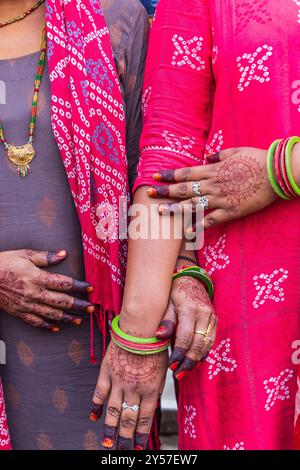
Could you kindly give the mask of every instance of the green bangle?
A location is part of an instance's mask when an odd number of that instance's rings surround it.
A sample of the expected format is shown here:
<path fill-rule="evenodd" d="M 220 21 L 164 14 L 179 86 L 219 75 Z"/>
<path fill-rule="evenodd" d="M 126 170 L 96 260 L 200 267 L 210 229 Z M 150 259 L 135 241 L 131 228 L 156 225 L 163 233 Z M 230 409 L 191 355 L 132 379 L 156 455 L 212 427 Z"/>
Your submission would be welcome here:
<path fill-rule="evenodd" d="M 120 329 L 119 324 L 120 314 L 113 319 L 112 324 L 111 326 L 113 331 L 120 337 L 126 340 L 134 343 L 143 344 L 152 344 L 156 343 L 160 341 L 156 337 L 144 338 L 135 337 L 128 334 L 127 334 Z"/>
<path fill-rule="evenodd" d="M 275 178 L 274 173 L 273 164 L 275 152 L 278 146 L 282 139 L 278 139 L 272 143 L 268 151 L 267 160 L 267 164 L 268 178 L 271 185 L 275 193 L 281 198 L 285 200 L 289 200 L 290 198 L 285 195 L 285 194 L 280 187 Z"/>
<path fill-rule="evenodd" d="M 297 143 L 300 142 L 300 138 L 298 137 L 294 137 L 290 138 L 286 147 L 285 159 L 286 169 L 290 185 L 291 185 L 294 191 L 297 196 L 300 196 L 300 189 L 296 183 L 292 173 L 291 162 L 291 154 L 293 146 Z"/>
<path fill-rule="evenodd" d="M 137 350 L 132 348 L 132 349 L 121 344 L 113 337 L 111 337 L 112 341 L 120 348 L 128 352 L 139 355 L 150 355 L 157 354 L 164 351 L 168 349 L 169 345 L 159 348 L 155 350 Z"/>
<path fill-rule="evenodd" d="M 206 288 L 208 292 L 210 299 L 212 299 L 214 294 L 214 287 L 212 281 L 209 276 L 208 274 L 203 268 L 194 266 L 196 267 L 186 268 L 181 271 L 180 272 L 173 275 L 173 280 L 174 280 L 181 277 L 188 276 L 197 278 L 202 281 Z"/>

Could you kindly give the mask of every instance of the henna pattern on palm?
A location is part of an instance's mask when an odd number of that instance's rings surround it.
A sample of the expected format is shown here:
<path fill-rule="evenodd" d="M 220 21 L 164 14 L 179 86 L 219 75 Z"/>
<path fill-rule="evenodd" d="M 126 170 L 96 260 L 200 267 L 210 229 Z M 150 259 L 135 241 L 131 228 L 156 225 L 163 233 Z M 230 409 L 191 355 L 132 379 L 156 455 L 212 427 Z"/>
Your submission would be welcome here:
<path fill-rule="evenodd" d="M 155 380 L 161 368 L 161 362 L 159 354 L 150 355 L 146 357 L 131 353 L 119 348 L 115 344 L 111 344 L 111 366 L 114 373 L 120 377 L 125 382 L 129 384 L 147 384 Z"/>
<path fill-rule="evenodd" d="M 3 307 L 10 307 L 14 305 L 21 305 L 22 297 L 24 293 L 24 282 L 18 278 L 14 272 L 9 271 L 0 271 L 0 305 Z"/>
<path fill-rule="evenodd" d="M 249 199 L 254 197 L 262 187 L 264 180 L 264 173 L 259 163 L 256 159 L 247 157 L 236 157 L 224 161 L 221 165 L 217 175 L 217 182 L 219 185 L 221 190 L 229 201 L 239 203 L 243 200 Z"/>

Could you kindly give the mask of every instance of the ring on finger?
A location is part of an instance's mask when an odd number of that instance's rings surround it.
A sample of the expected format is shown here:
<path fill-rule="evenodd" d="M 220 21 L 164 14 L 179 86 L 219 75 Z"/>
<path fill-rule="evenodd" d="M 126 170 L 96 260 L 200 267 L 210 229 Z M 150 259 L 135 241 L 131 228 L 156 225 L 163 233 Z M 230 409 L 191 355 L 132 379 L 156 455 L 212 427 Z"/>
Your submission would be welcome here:
<path fill-rule="evenodd" d="M 135 413 L 137 413 L 138 412 L 140 408 L 139 405 L 135 404 L 131 406 L 129 405 L 124 401 L 122 405 L 122 409 L 123 411 L 127 409 L 129 409 Z"/>
<path fill-rule="evenodd" d="M 200 190 L 201 185 L 200 181 L 196 181 L 192 183 L 192 188 L 193 196 L 196 197 L 202 197 L 202 194 Z"/>
<path fill-rule="evenodd" d="M 207 197 L 202 195 L 199 200 L 198 204 L 204 209 L 207 210 L 209 207 L 209 201 Z"/>

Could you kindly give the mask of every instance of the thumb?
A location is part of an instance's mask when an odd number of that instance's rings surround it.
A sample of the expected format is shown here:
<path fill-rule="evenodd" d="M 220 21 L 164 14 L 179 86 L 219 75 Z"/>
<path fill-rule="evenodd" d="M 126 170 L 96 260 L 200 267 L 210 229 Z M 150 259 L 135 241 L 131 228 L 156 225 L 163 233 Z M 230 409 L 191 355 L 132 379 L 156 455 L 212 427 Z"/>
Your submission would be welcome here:
<path fill-rule="evenodd" d="M 164 339 L 171 339 L 176 329 L 177 317 L 173 304 L 170 300 L 170 302 L 164 317 L 160 324 L 158 329 L 156 332 L 156 337 L 161 340 Z"/>
<path fill-rule="evenodd" d="M 67 254 L 66 250 L 60 250 L 56 252 L 50 251 L 43 251 L 25 250 L 25 257 L 35 265 L 35 266 L 40 267 L 44 267 L 53 266 L 58 264 L 65 260 L 67 256 Z"/>
<path fill-rule="evenodd" d="M 206 159 L 209 164 L 212 164 L 220 162 L 235 155 L 238 151 L 240 149 L 234 148 L 231 148 L 223 150 L 215 154 L 210 155 L 206 155 Z"/>

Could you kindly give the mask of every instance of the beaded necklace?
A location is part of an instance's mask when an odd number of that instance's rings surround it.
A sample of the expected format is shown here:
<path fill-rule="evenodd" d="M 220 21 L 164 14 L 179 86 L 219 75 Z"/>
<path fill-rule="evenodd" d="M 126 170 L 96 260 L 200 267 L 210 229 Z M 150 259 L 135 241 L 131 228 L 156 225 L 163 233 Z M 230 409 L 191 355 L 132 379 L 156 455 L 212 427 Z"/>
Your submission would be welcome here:
<path fill-rule="evenodd" d="M 41 5 L 46 1 L 44 0 L 38 0 L 31 8 L 22 14 L 14 18 L 1 23 L 0 24 L 0 28 L 1 28 L 22 20 L 38 9 L 40 5 Z"/>
<path fill-rule="evenodd" d="M 35 129 L 37 109 L 39 92 L 42 78 L 45 67 L 46 57 L 46 28 L 44 28 L 42 32 L 42 37 L 40 49 L 41 52 L 38 64 L 37 72 L 35 78 L 34 85 L 34 89 L 28 134 L 29 138 L 27 143 L 21 146 L 16 146 L 7 143 L 4 133 L 3 123 L 0 118 L 0 139 L 2 142 L 6 151 L 9 161 L 18 167 L 18 175 L 25 178 L 30 172 L 30 165 L 35 155 L 35 151 L 33 145 L 33 137 Z"/>

